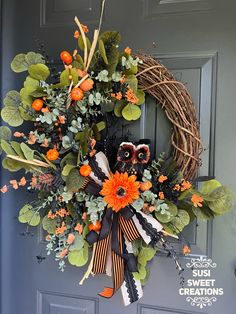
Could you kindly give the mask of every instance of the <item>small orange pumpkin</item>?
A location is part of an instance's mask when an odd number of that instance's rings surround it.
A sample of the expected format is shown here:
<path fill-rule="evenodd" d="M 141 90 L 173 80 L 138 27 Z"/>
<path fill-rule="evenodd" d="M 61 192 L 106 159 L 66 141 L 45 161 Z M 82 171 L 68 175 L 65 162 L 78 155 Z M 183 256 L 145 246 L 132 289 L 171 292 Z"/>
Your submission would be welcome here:
<path fill-rule="evenodd" d="M 94 81 L 90 78 L 87 79 L 80 84 L 80 88 L 85 92 L 86 92 L 92 89 L 94 84 Z"/>
<path fill-rule="evenodd" d="M 43 104 L 44 104 L 42 99 L 35 99 L 32 104 L 32 108 L 36 111 L 41 111 L 41 110 L 43 106 Z"/>
<path fill-rule="evenodd" d="M 75 101 L 82 100 L 84 96 L 84 91 L 83 93 L 82 89 L 78 88 L 73 88 L 71 92 L 71 96 L 72 100 L 77 100 Z"/>
<path fill-rule="evenodd" d="M 48 160 L 53 161 L 57 160 L 59 156 L 59 153 L 56 148 L 55 148 L 48 150 L 46 155 L 47 155 Z"/>
<path fill-rule="evenodd" d="M 66 64 L 68 65 L 72 63 L 73 59 L 70 53 L 66 51 L 62 51 L 60 55 L 61 60 Z"/>
<path fill-rule="evenodd" d="M 89 176 L 91 174 L 92 170 L 90 166 L 88 165 L 82 165 L 80 168 L 80 174 L 85 177 Z"/>

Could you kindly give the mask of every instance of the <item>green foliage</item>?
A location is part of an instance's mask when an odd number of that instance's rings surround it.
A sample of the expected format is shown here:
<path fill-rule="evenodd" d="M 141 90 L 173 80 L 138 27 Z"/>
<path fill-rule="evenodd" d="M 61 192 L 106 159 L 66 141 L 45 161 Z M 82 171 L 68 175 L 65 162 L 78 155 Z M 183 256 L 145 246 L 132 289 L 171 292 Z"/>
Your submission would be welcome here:
<path fill-rule="evenodd" d="M 138 80 L 135 75 L 130 75 L 126 76 L 126 82 L 130 88 L 131 88 L 134 93 L 137 93 L 138 91 Z M 143 93 L 139 92 L 140 94 L 140 96 L 142 96 L 141 94 Z"/>
<path fill-rule="evenodd" d="M 86 241 L 83 248 L 79 250 L 74 250 L 69 252 L 68 256 L 68 260 L 70 264 L 78 267 L 82 267 L 83 266 L 87 263 L 88 259 L 88 245 Z"/>
<path fill-rule="evenodd" d="M 209 201 L 207 201 L 207 203 L 209 207 L 214 213 L 214 214 L 221 215 L 231 210 L 233 206 L 234 200 L 234 195 L 232 191 L 232 190 L 227 187 L 223 186 L 219 186 L 210 193 L 210 196 L 215 200 Z"/>
<path fill-rule="evenodd" d="M 137 99 L 138 97 L 138 101 L 137 105 L 141 105 L 144 104 L 145 100 L 145 94 L 143 90 L 139 89 L 138 89 L 136 93 Z"/>
<path fill-rule="evenodd" d="M 6 140 L 10 140 L 11 136 L 12 136 L 12 132 L 11 132 L 10 128 L 9 128 L 6 126 L 1 126 L 0 129 L 0 139 Z"/>
<path fill-rule="evenodd" d="M 81 176 L 79 170 L 76 168 L 75 168 L 71 170 L 67 178 L 66 183 L 67 188 L 69 192 L 76 192 L 83 187 L 84 181 L 85 183 L 85 178 Z"/>
<path fill-rule="evenodd" d="M 84 246 L 85 242 L 83 235 L 81 235 L 77 233 L 75 236 L 74 242 L 73 243 L 70 247 L 70 252 L 77 251 L 81 250 Z"/>
<path fill-rule="evenodd" d="M 138 106 L 134 104 L 128 103 L 122 110 L 122 115 L 124 118 L 125 119 L 129 121 L 136 120 L 138 120 L 140 118 L 141 114 L 141 110 Z"/>
<path fill-rule="evenodd" d="M 120 100 L 122 101 L 116 101 L 115 104 L 114 109 L 114 113 L 117 117 L 121 118 L 122 116 L 122 111 L 127 104 L 128 103 L 124 100 Z"/>
<path fill-rule="evenodd" d="M 21 99 L 20 95 L 17 91 L 13 90 L 7 93 L 5 98 L 4 99 L 4 107 L 1 112 L 1 116 L 3 120 L 9 124 L 11 126 L 16 127 L 22 124 L 23 122 L 23 120 L 21 116 L 19 108 L 21 105 Z"/>
<path fill-rule="evenodd" d="M 161 211 L 155 212 L 155 217 L 156 217 L 158 221 L 165 223 L 170 222 L 177 214 L 178 210 L 176 205 L 170 202 L 165 200 L 165 202 L 168 206 L 168 208 L 163 214 Z"/>
<path fill-rule="evenodd" d="M 71 80 L 69 78 L 70 74 L 72 77 L 72 81 L 73 79 L 74 84 L 77 84 L 78 80 L 78 76 L 77 72 L 75 68 L 70 69 L 72 70 L 67 69 L 63 71 L 62 72 L 60 76 L 60 83 L 58 83 L 62 86 L 69 86 L 71 82 Z"/>
<path fill-rule="evenodd" d="M 170 223 L 174 228 L 176 232 L 177 233 L 181 232 L 184 228 L 184 227 L 188 225 L 190 221 L 190 217 L 187 211 L 180 209 L 178 209 L 178 212 L 176 216 L 172 219 Z"/>
<path fill-rule="evenodd" d="M 16 154 L 12 147 L 11 146 L 6 140 L 2 139 L 1 140 L 1 147 L 4 152 L 9 155 L 16 155 Z"/>
<path fill-rule="evenodd" d="M 42 225 L 43 229 L 49 233 L 50 234 L 54 234 L 55 232 L 55 228 L 56 230 L 57 223 L 56 219 L 51 219 L 47 217 L 47 214 L 42 220 Z"/>
<path fill-rule="evenodd" d="M 203 183 L 201 187 L 200 192 L 205 195 L 209 195 L 212 192 L 217 188 L 221 186 L 221 183 L 218 181 L 214 179 L 212 180 L 210 180 Z"/>
<path fill-rule="evenodd" d="M 66 164 L 63 169 L 62 172 L 62 176 L 68 176 L 71 170 L 76 167 L 76 165 L 68 164 Z"/>
<path fill-rule="evenodd" d="M 106 53 L 105 46 L 103 40 L 99 39 L 99 51 L 101 55 L 101 57 L 102 57 L 105 64 L 107 65 L 109 64 Z"/>
<path fill-rule="evenodd" d="M 30 75 L 33 79 L 39 80 L 46 81 L 46 80 L 50 74 L 49 68 L 44 64 L 34 64 L 29 66 L 28 71 Z"/>
<path fill-rule="evenodd" d="M 148 261 L 149 261 L 155 256 L 156 252 L 156 250 L 151 247 L 147 246 L 143 246 L 145 247 L 142 247 L 139 253 L 138 258 L 138 262 L 139 264 L 144 266 L 145 267 Z"/>
<path fill-rule="evenodd" d="M 33 52 L 29 52 L 26 54 L 22 53 L 15 56 L 12 62 L 11 63 L 11 68 L 14 72 L 18 73 L 22 72 L 27 71 L 30 65 L 37 64 L 44 64 L 45 62 L 42 55 L 38 53 Z"/>
<path fill-rule="evenodd" d="M 79 36 L 78 39 L 78 45 L 81 50 L 84 51 L 84 44 L 82 36 Z M 88 51 L 91 49 L 91 43 L 88 37 L 86 36 L 85 35 L 86 39 L 86 40 Z"/>
<path fill-rule="evenodd" d="M 34 151 L 30 148 L 25 143 L 21 143 L 20 146 L 22 151 L 24 155 L 27 160 L 33 160 L 34 158 Z"/>
<path fill-rule="evenodd" d="M 34 211 L 32 206 L 29 204 L 27 204 L 23 206 L 19 212 L 18 219 L 21 223 L 26 223 L 30 225 L 31 226 L 37 226 L 40 222 L 40 216 L 38 212 Z"/>

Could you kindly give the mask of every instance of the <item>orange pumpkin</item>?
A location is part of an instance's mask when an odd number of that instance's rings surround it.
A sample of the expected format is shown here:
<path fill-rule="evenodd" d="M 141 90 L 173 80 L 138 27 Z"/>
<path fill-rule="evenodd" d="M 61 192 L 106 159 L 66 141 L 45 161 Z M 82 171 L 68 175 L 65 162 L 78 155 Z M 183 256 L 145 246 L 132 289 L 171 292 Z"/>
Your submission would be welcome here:
<path fill-rule="evenodd" d="M 83 99 L 84 95 L 83 91 L 79 88 L 73 88 L 71 92 L 71 96 L 72 100 L 74 100 L 78 101 Z"/>
<path fill-rule="evenodd" d="M 42 99 L 35 99 L 32 104 L 32 108 L 36 111 L 41 111 L 41 110 L 43 106 L 43 104 L 44 104 Z"/>
<path fill-rule="evenodd" d="M 87 79 L 80 84 L 80 88 L 85 92 L 86 92 L 92 89 L 94 84 L 94 81 L 90 78 Z"/>
<path fill-rule="evenodd" d="M 53 161 L 57 160 L 59 156 L 59 153 L 56 148 L 55 148 L 48 150 L 46 155 L 47 155 L 48 160 Z"/>
<path fill-rule="evenodd" d="M 101 228 L 101 223 L 98 221 L 97 220 L 94 224 L 90 224 L 89 226 L 89 230 L 92 231 L 92 230 L 96 232 L 100 230 Z"/>
<path fill-rule="evenodd" d="M 70 53 L 66 51 L 62 51 L 60 55 L 61 60 L 66 64 L 68 65 L 72 63 L 73 59 Z"/>
<path fill-rule="evenodd" d="M 88 165 L 82 165 L 80 168 L 80 174 L 85 177 L 89 176 L 91 174 L 92 170 L 90 166 Z"/>

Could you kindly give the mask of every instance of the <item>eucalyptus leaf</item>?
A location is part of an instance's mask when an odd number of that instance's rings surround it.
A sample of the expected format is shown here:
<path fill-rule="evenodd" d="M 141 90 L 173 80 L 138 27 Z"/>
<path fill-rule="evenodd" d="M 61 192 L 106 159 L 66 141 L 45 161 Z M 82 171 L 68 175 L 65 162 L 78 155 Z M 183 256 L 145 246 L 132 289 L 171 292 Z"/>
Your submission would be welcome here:
<path fill-rule="evenodd" d="M 32 206 L 29 204 L 25 204 L 21 209 L 19 212 L 18 216 L 18 220 L 22 223 L 27 223 L 30 219 L 32 215 Z"/>
<path fill-rule="evenodd" d="M 0 139 L 6 140 L 10 140 L 10 139 L 12 135 L 12 133 L 9 127 L 5 126 L 0 126 Z"/>
<path fill-rule="evenodd" d="M 29 66 L 28 71 L 31 77 L 37 80 L 40 80 L 45 81 L 48 77 L 50 74 L 49 68 L 44 64 L 34 64 Z"/>
<path fill-rule="evenodd" d="M 211 192 L 209 196 L 213 197 L 216 200 L 212 201 L 208 201 L 207 203 L 210 209 L 215 213 L 221 215 L 231 210 L 234 204 L 234 195 L 231 189 L 227 187 L 223 186 L 219 186 L 219 187 L 213 190 L 213 192 Z"/>
<path fill-rule="evenodd" d="M 66 164 L 63 169 L 62 171 L 62 175 L 64 176 L 68 176 L 71 170 L 76 167 L 76 165 L 68 164 Z"/>
<path fill-rule="evenodd" d="M 10 144 L 11 146 L 19 157 L 24 158 L 25 158 L 23 151 L 22 151 L 20 143 L 15 141 L 11 141 Z"/>
<path fill-rule="evenodd" d="M 168 206 L 168 209 L 166 209 L 166 213 L 161 213 L 161 210 L 157 212 L 155 212 L 155 217 L 156 217 L 158 221 L 165 223 L 170 222 L 177 214 L 178 210 L 176 205 L 169 201 L 165 200 L 165 202 Z"/>
<path fill-rule="evenodd" d="M 130 75 L 126 76 L 126 82 L 130 88 L 131 88 L 134 93 L 137 93 L 138 89 L 138 80 L 135 75 Z M 140 94 L 142 93 L 140 92 L 139 92 Z"/>
<path fill-rule="evenodd" d="M 122 115 L 124 118 L 125 119 L 129 121 L 136 120 L 138 120 L 140 118 L 141 114 L 141 109 L 136 105 L 130 103 L 124 107 L 122 111 Z"/>
<path fill-rule="evenodd" d="M 68 256 L 68 260 L 70 264 L 78 267 L 82 267 L 83 266 L 87 263 L 88 259 L 88 245 L 85 241 L 84 247 L 82 249 L 78 250 L 76 250 L 69 252 Z"/>
<path fill-rule="evenodd" d="M 20 95 L 17 91 L 13 90 L 7 93 L 4 99 L 4 107 L 1 112 L 1 116 L 3 120 L 9 124 L 11 126 L 15 127 L 21 125 L 23 122 L 23 120 L 20 114 L 19 108 L 21 105 L 21 99 Z"/>
<path fill-rule="evenodd" d="M 57 225 L 57 221 L 55 219 L 51 219 L 46 216 L 42 219 L 42 225 L 43 229 L 49 233 L 50 234 L 54 234 L 55 232 L 56 227 Z"/>
<path fill-rule="evenodd" d="M 138 97 L 138 101 L 137 105 L 141 105 L 144 104 L 145 100 L 145 92 L 143 90 L 139 89 L 138 89 L 136 93 L 137 99 Z"/>
<path fill-rule="evenodd" d="M 120 100 L 122 101 L 116 101 L 115 103 L 114 110 L 114 114 L 118 117 L 122 117 L 122 111 L 127 104 L 128 103 L 124 100 Z"/>
<path fill-rule="evenodd" d="M 25 56 L 27 56 L 23 53 L 21 53 L 16 55 L 11 63 L 11 68 L 14 72 L 18 73 L 22 72 L 27 71 L 28 67 L 28 64 L 26 60 L 25 61 Z"/>
<path fill-rule="evenodd" d="M 218 181 L 214 179 L 204 182 L 203 183 L 201 187 L 200 192 L 203 194 L 208 195 L 212 192 L 217 188 L 221 186 L 221 183 Z"/>
<path fill-rule="evenodd" d="M 79 234 L 76 234 L 75 237 L 73 244 L 71 245 L 69 249 L 72 253 L 72 251 L 77 251 L 82 249 L 84 245 L 85 241 L 83 236 Z"/>

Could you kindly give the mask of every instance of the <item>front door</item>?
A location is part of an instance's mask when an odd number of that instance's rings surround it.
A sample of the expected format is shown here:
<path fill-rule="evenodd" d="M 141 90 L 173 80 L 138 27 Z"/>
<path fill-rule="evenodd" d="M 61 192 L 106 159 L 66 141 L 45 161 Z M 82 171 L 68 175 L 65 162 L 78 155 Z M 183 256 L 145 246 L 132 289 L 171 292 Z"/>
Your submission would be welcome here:
<path fill-rule="evenodd" d="M 146 314 L 195 313 L 234 314 L 236 309 L 235 291 L 236 285 L 234 270 L 236 266 L 235 249 L 235 218 L 233 212 L 212 222 L 194 224 L 185 231 L 186 236 L 192 245 L 192 256 L 210 256 L 219 265 L 213 272 L 218 286 L 224 288 L 224 295 L 210 307 L 200 310 L 186 302 L 185 297 L 179 295 L 179 278 L 172 260 L 162 256 L 156 256 L 150 267 L 151 271 L 150 278 L 144 290 L 144 297 L 138 302 L 127 307 L 123 306 L 121 295 L 119 292 L 110 300 L 98 298 L 97 294 L 109 280 L 104 276 L 96 277 L 86 281 L 83 286 L 79 286 L 79 282 L 86 268 L 75 268 L 67 265 L 64 273 L 59 272 L 55 261 L 45 255 L 42 229 L 30 229 L 25 234 L 25 227 L 17 222 L 17 212 L 31 195 L 26 192 L 9 193 L 1 197 L 1 314 L 123 314 Z M 202 158 L 201 175 L 216 174 L 218 179 L 236 188 L 234 165 L 236 158 L 235 140 L 235 84 L 236 62 L 235 21 L 236 5 L 234 0 L 219 1 L 215 0 L 126 0 L 115 1 L 107 0 L 103 29 L 119 30 L 122 36 L 124 46 L 152 54 L 173 71 L 177 79 L 187 84 L 198 109 L 201 133 L 205 149 Z M 40 41 L 51 58 L 57 60 L 61 50 L 73 50 L 75 46 L 73 35 L 75 28 L 73 21 L 75 15 L 92 30 L 98 23 L 100 6 L 98 0 L 35 0 L 2 0 L 2 26 L 1 87 L 2 97 L 8 90 L 20 88 L 21 78 L 10 71 L 10 63 L 15 54 L 32 50 L 36 50 L 35 39 Z M 129 129 L 131 136 L 135 139 L 146 137 L 152 139 L 151 147 L 156 154 L 169 149 L 171 128 L 160 106 L 156 105 L 152 99 L 148 99 L 143 109 L 143 118 Z M 15 175 L 2 171 L 1 180 L 2 186 Z M 186 279 L 191 275 L 186 269 Z M 183 267 L 187 260 L 182 259 Z"/>

